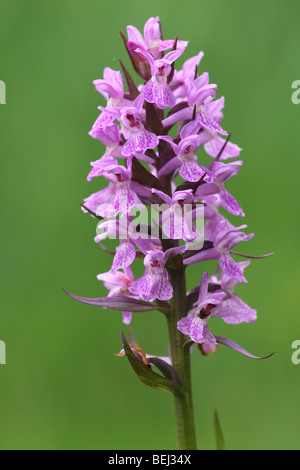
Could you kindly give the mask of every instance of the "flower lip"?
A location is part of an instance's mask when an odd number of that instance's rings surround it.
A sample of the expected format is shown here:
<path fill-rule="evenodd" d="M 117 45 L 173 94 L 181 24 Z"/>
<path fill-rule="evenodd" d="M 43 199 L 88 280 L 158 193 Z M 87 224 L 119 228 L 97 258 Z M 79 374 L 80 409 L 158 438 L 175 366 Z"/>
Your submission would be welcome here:
<path fill-rule="evenodd" d="M 162 251 L 156 250 L 150 250 L 152 251 L 148 251 L 146 257 L 145 255 L 144 263 L 145 267 L 154 268 L 158 268 L 163 269 L 165 264 L 164 258 L 164 254 Z"/>
<path fill-rule="evenodd" d="M 161 265 L 158 260 L 154 260 L 151 264 L 152 267 L 160 267 Z"/>
<path fill-rule="evenodd" d="M 117 181 L 121 183 L 125 182 L 125 180 L 121 174 L 116 174 L 117 180 Z"/>
<path fill-rule="evenodd" d="M 123 124 L 125 128 L 129 129 L 133 128 L 138 127 L 141 125 L 141 121 L 139 112 L 137 108 L 132 106 L 130 107 L 124 107 L 121 111 L 120 121 Z"/>
<path fill-rule="evenodd" d="M 202 319 L 206 319 L 211 315 L 212 309 L 216 307 L 216 305 L 214 304 L 207 304 L 206 306 L 202 307 L 198 314 L 198 312 L 197 311 L 198 316 Z"/>
<path fill-rule="evenodd" d="M 185 148 L 184 153 L 186 155 L 190 153 L 191 153 L 191 145 L 189 145 Z"/>
<path fill-rule="evenodd" d="M 129 112 L 126 116 L 126 117 L 129 122 L 129 124 L 131 128 L 139 126 L 139 122 L 138 121 L 134 116 L 133 114 L 129 114 Z"/>
<path fill-rule="evenodd" d="M 171 66 L 168 64 L 163 60 L 157 60 L 154 67 L 154 75 L 157 77 L 167 77 L 171 72 Z"/>

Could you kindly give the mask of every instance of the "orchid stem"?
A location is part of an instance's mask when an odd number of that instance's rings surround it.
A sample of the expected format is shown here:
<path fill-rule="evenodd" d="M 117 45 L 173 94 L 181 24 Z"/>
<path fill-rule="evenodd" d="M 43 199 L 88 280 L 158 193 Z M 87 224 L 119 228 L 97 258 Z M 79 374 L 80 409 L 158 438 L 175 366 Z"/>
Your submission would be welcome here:
<path fill-rule="evenodd" d="M 186 315 L 186 289 L 185 270 L 183 266 L 180 266 L 175 269 L 169 269 L 170 280 L 174 288 L 173 298 L 171 301 L 171 313 L 167 316 L 168 322 L 169 338 L 171 351 L 172 365 L 180 377 L 185 391 L 181 396 L 175 396 L 175 412 L 176 428 L 177 450 L 196 450 L 196 435 L 194 419 L 191 378 L 190 352 L 189 348 L 184 348 L 185 337 L 177 328 L 177 323 L 182 317 Z"/>

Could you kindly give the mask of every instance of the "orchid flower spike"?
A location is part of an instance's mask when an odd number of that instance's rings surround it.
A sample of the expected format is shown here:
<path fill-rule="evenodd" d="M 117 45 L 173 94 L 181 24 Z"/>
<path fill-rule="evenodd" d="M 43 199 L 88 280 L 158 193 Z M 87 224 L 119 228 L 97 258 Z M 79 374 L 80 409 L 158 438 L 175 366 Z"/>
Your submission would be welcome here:
<path fill-rule="evenodd" d="M 215 352 L 219 343 L 253 359 L 265 358 L 252 355 L 232 340 L 213 334 L 210 330 L 210 319 L 218 317 L 228 324 L 253 323 L 258 314 L 235 293 L 237 285 L 247 283 L 244 272 L 250 261 L 237 262 L 233 257 L 256 258 L 233 250 L 238 243 L 248 241 L 255 235 L 243 233 L 247 226 L 233 223 L 226 218 L 224 209 L 233 217 L 244 217 L 244 212 L 238 201 L 228 190 L 228 181 L 238 173 L 243 162 L 237 159 L 242 149 L 230 141 L 231 136 L 222 126 L 225 98 L 217 96 L 217 83 L 210 83 L 208 72 L 197 72 L 204 55 L 202 51 L 185 61 L 181 69 L 177 64 L 188 43 L 177 39 L 164 40 L 159 17 L 151 17 L 145 24 L 143 34 L 134 26 L 127 26 L 128 39 L 121 33 L 125 48 L 137 77 L 142 78 L 138 83 L 120 59 L 122 72 L 106 67 L 102 78 L 92 82 L 106 103 L 97 107 L 101 112 L 88 134 L 104 146 L 102 152 L 91 164 L 92 168 L 87 178 L 94 185 L 101 184 L 81 205 L 83 211 L 89 213 L 97 223 L 95 242 L 112 257 L 104 273 L 97 276 L 108 290 L 107 296 L 89 298 L 76 296 L 67 292 L 72 298 L 83 303 L 122 312 L 124 324 L 129 324 L 135 311 L 146 321 L 155 309 L 167 318 L 170 350 L 169 358 L 147 355 L 139 345 L 129 343 L 121 331 L 123 347 L 119 355 L 127 357 L 132 368 L 142 382 L 155 389 L 169 391 L 175 396 L 177 435 L 180 449 L 196 449 L 193 415 L 189 355 L 192 349 L 200 351 L 205 355 Z M 186 278 L 193 263 L 203 274 L 195 287 L 187 293 Z M 200 262 L 210 262 L 214 263 L 209 277 L 209 266 L 202 269 Z M 140 262 L 144 270 L 138 275 L 134 275 L 135 267 Z M 207 166 L 204 159 L 210 160 L 206 154 L 214 159 Z M 110 250 L 106 245 L 105 239 L 110 237 Z"/>

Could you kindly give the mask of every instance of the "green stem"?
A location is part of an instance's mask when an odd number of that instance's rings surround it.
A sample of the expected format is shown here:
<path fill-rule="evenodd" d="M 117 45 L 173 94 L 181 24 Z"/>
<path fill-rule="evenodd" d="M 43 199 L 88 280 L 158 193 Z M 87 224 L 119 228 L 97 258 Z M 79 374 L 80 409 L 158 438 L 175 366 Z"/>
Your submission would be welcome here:
<path fill-rule="evenodd" d="M 168 324 L 170 344 L 172 360 L 172 364 L 180 377 L 186 392 L 180 396 L 175 396 L 175 412 L 176 426 L 177 448 L 180 450 L 192 450 L 196 449 L 196 437 L 193 406 L 191 378 L 190 353 L 189 348 L 184 347 L 185 337 L 177 328 L 177 323 L 182 317 L 186 315 L 186 291 L 185 270 L 182 265 L 173 268 L 169 270 L 169 276 L 174 290 L 171 302 L 171 311 L 168 317 Z"/>

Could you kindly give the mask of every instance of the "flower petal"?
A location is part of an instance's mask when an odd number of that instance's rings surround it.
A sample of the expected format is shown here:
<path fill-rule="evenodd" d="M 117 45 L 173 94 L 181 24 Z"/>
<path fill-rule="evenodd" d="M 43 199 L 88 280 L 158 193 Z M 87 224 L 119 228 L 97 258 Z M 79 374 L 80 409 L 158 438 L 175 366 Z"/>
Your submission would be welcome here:
<path fill-rule="evenodd" d="M 254 359 L 258 359 L 260 360 L 268 358 L 275 354 L 274 352 L 268 355 L 269 356 L 259 357 L 255 356 L 250 353 L 236 343 L 231 340 L 230 339 L 219 336 L 215 336 L 217 343 L 222 344 L 246 356 Z"/>
<path fill-rule="evenodd" d="M 121 312 L 123 313 L 123 323 L 127 325 L 129 325 L 131 323 L 132 317 L 132 312 L 126 311 Z"/>
<path fill-rule="evenodd" d="M 206 129 L 211 132 L 217 132 L 223 135 L 227 135 L 227 132 L 221 128 L 221 126 L 210 116 L 204 113 L 198 113 L 197 115 L 197 119 L 200 125 L 205 129 Z"/>
<path fill-rule="evenodd" d="M 244 276 L 243 273 L 242 269 L 239 267 L 238 263 L 234 261 L 232 257 L 227 253 L 222 253 L 219 259 L 219 264 L 223 272 L 232 278 L 237 280 L 237 281 L 242 283 L 246 283 L 247 281 Z"/>
<path fill-rule="evenodd" d="M 203 145 L 206 152 L 207 153 L 212 157 L 216 158 L 223 146 L 225 142 L 225 139 L 221 138 L 220 136 L 216 134 L 210 141 Z M 239 155 L 242 149 L 235 144 L 234 144 L 229 141 L 224 149 L 220 158 L 220 160 L 226 160 L 230 158 L 235 158 L 239 157 Z"/>
<path fill-rule="evenodd" d="M 115 256 L 112 265 L 111 269 L 111 273 L 114 274 L 120 269 L 125 269 L 131 265 L 134 260 L 136 256 L 136 252 L 134 244 L 130 241 L 121 241 L 120 245 L 117 247 Z"/>

